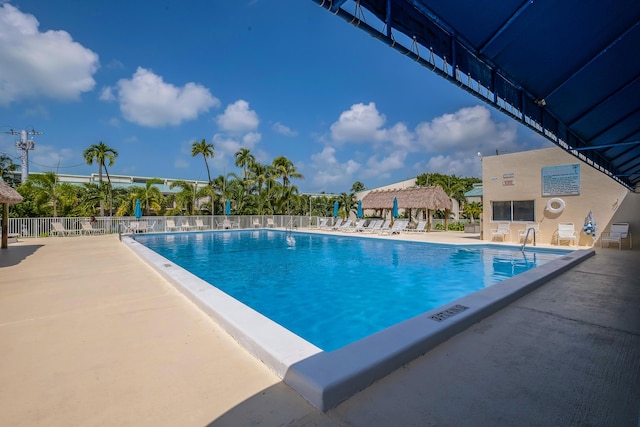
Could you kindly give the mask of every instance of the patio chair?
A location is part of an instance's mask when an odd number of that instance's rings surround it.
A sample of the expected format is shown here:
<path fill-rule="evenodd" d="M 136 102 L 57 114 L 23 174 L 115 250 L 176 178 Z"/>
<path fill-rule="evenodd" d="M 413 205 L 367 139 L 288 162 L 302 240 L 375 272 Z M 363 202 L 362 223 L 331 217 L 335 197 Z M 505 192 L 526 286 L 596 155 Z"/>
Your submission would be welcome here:
<path fill-rule="evenodd" d="M 337 218 L 332 228 L 334 230 L 338 230 L 341 226 L 343 221 L 341 217 Z"/>
<path fill-rule="evenodd" d="M 539 238 L 539 227 L 540 227 L 539 223 L 527 223 L 524 229 L 519 231 L 518 236 L 518 241 L 524 240 L 526 237 L 528 242 L 529 239 L 533 240 L 535 234 L 535 238 Z M 529 232 L 528 229 L 533 229 L 533 231 Z M 527 232 L 528 234 L 529 237 L 527 237 Z"/>
<path fill-rule="evenodd" d="M 573 241 L 577 247 L 578 241 L 578 237 L 575 231 L 574 223 L 559 223 L 557 231 L 557 245 L 560 246 L 562 241 L 572 242 Z"/>
<path fill-rule="evenodd" d="M 333 229 L 335 229 L 339 231 L 347 231 L 350 227 L 351 229 L 352 220 L 347 220 L 343 222 L 342 222 L 339 227 Z"/>
<path fill-rule="evenodd" d="M 329 228 L 328 222 L 330 220 L 327 218 L 323 218 L 319 219 L 318 227 L 316 228 L 323 229 Z"/>
<path fill-rule="evenodd" d="M 267 218 L 267 225 L 269 228 L 273 228 L 275 227 L 275 223 L 273 218 Z"/>
<path fill-rule="evenodd" d="M 377 231 L 378 231 L 379 234 L 382 234 L 386 232 L 389 232 L 391 228 L 391 220 L 384 220 L 384 221 Z"/>
<path fill-rule="evenodd" d="M 222 223 L 222 227 L 220 228 L 226 229 L 239 228 L 239 224 L 228 219 L 224 219 Z"/>
<path fill-rule="evenodd" d="M 608 232 L 603 232 L 600 239 L 601 247 L 604 247 L 604 243 L 606 242 L 608 247 L 610 243 L 616 243 L 621 250 L 622 239 L 629 239 L 629 249 L 632 249 L 632 239 L 631 234 L 629 231 L 629 223 L 612 223 Z"/>
<path fill-rule="evenodd" d="M 416 226 L 415 229 L 409 229 L 406 231 L 417 232 L 426 232 L 427 230 L 426 231 L 427 220 L 420 220 Z"/>
<path fill-rule="evenodd" d="M 261 222 L 260 218 L 254 218 L 252 224 L 253 227 L 256 228 L 260 228 L 261 226 Z"/>
<path fill-rule="evenodd" d="M 52 235 L 63 236 L 68 236 L 73 232 L 70 230 L 65 229 L 62 223 L 58 222 L 52 222 L 51 224 L 52 228 L 50 232 L 51 232 Z"/>
<path fill-rule="evenodd" d="M 197 230 L 202 230 L 207 228 L 207 226 L 203 223 L 202 219 L 196 219 L 195 222 L 195 228 L 199 229 Z"/>
<path fill-rule="evenodd" d="M 491 240 L 495 240 L 493 239 L 500 237 L 503 242 L 506 241 L 505 237 L 508 233 L 509 237 L 509 241 L 511 240 L 511 236 L 510 223 L 506 222 L 502 222 L 498 224 L 496 229 L 491 229 L 490 232 Z"/>
<path fill-rule="evenodd" d="M 105 228 L 95 227 L 92 225 L 90 221 L 82 221 L 81 224 L 82 230 L 80 231 L 84 234 L 103 234 L 107 231 L 106 230 Z"/>
<path fill-rule="evenodd" d="M 176 226 L 175 221 L 171 219 L 167 219 L 165 223 L 165 229 L 168 231 L 173 231 L 178 229 L 180 228 Z"/>
<path fill-rule="evenodd" d="M 364 233 L 373 233 L 380 230 L 384 222 L 383 220 L 379 219 L 375 220 L 372 220 L 363 230 Z"/>
<path fill-rule="evenodd" d="M 355 226 L 356 227 L 346 229 L 345 231 L 350 232 L 361 232 L 364 230 L 364 226 L 367 220 L 357 220 Z"/>
<path fill-rule="evenodd" d="M 188 231 L 196 227 L 195 225 L 191 225 L 191 224 L 188 219 L 183 219 L 181 222 L 181 227 L 180 225 L 181 230 Z"/>

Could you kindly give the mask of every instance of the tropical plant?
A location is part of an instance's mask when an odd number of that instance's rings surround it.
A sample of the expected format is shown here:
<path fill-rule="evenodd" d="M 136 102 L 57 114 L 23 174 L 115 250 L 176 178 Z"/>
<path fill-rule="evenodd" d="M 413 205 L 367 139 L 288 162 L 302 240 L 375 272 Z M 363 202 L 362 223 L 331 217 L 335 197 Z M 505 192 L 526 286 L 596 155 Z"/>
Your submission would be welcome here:
<path fill-rule="evenodd" d="M 192 215 L 194 215 L 195 204 L 197 191 L 196 184 L 182 180 L 178 180 L 171 183 L 169 187 L 172 189 L 179 188 L 180 190 L 174 197 L 175 208 L 172 211 L 172 213 L 181 213 L 183 210 Z"/>
<path fill-rule="evenodd" d="M 0 180 L 2 180 L 9 185 L 13 187 L 19 184 L 20 182 L 15 176 L 12 172 L 17 171 L 18 165 L 14 163 L 10 157 L 4 153 L 0 153 Z"/>
<path fill-rule="evenodd" d="M 353 193 L 358 193 L 356 192 L 364 191 L 366 188 L 362 182 L 358 181 L 356 181 L 352 186 L 350 192 Z"/>
<path fill-rule="evenodd" d="M 98 144 L 91 145 L 83 152 L 83 156 L 88 165 L 92 165 L 94 161 L 98 164 L 99 183 L 102 188 L 102 169 L 105 168 L 105 170 L 109 184 L 109 194 L 111 194 L 111 184 L 106 162 L 107 160 L 109 166 L 113 165 L 115 159 L 118 155 L 117 151 L 100 141 Z M 104 216 L 104 204 L 101 198 L 100 201 L 100 216 Z M 110 212 L 113 204 L 111 197 L 110 198 Z"/>
<path fill-rule="evenodd" d="M 41 215 L 50 215 L 57 218 L 59 212 L 66 216 L 70 213 L 77 201 L 76 189 L 73 185 L 66 183 L 59 183 L 56 172 L 45 172 L 40 174 L 31 174 L 27 179 L 26 183 L 18 187 L 18 191 L 22 194 L 26 192 L 32 198 L 36 212 Z"/>
<path fill-rule="evenodd" d="M 240 148 L 235 154 L 235 166 L 243 168 L 243 178 L 245 181 L 245 186 L 248 193 L 248 188 L 247 184 L 248 174 L 247 170 L 255 161 L 255 157 L 251 154 L 249 149 L 245 148 Z"/>
<path fill-rule="evenodd" d="M 138 187 L 130 191 L 129 200 L 135 202 L 136 198 L 140 200 L 145 216 L 149 216 L 152 210 L 157 214 L 161 214 L 164 208 L 165 198 L 156 185 L 164 182 L 160 179 L 156 178 L 151 178 L 145 183 L 145 187 Z"/>
<path fill-rule="evenodd" d="M 207 160 L 207 157 L 214 158 L 214 145 L 211 143 L 207 143 L 205 139 L 203 139 L 199 142 L 193 142 L 191 151 L 192 157 L 195 157 L 202 154 L 205 164 L 207 173 L 208 181 L 210 183 L 211 179 L 210 171 Z"/>

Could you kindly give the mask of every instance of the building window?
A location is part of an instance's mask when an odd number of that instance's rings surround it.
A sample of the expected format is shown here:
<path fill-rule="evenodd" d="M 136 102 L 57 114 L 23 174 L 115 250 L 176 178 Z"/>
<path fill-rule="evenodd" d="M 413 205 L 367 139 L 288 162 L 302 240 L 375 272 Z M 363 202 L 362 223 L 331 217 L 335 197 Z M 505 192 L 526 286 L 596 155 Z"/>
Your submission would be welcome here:
<path fill-rule="evenodd" d="M 492 209 L 492 221 L 535 221 L 534 208 L 534 200 L 527 200 L 525 201 L 491 201 Z"/>

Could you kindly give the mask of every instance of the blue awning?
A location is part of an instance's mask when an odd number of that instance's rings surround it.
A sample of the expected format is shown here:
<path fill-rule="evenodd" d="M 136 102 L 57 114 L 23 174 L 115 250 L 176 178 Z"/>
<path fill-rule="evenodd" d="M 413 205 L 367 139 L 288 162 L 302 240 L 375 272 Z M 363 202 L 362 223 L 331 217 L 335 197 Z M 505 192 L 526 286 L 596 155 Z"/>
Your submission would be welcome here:
<path fill-rule="evenodd" d="M 640 184 L 640 0 L 617 0 L 613 2 L 573 0 L 489 0 L 481 2 L 466 0 L 452 2 L 429 0 L 362 0 L 351 5 L 340 1 L 312 0 L 367 32 L 549 139 L 568 152 L 632 190 Z M 406 35 L 411 42 L 403 44 L 399 33 Z"/>

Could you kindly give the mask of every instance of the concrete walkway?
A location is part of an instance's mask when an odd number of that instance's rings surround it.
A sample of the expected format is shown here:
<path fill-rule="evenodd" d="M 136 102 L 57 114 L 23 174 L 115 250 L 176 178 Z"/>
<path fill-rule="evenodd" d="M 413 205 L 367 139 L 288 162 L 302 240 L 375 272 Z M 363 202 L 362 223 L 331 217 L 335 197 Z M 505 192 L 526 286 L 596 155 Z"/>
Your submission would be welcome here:
<path fill-rule="evenodd" d="M 597 250 L 597 255 L 387 377 L 328 412 L 318 412 L 245 351 L 159 275 L 130 252 L 115 236 L 31 239 L 11 245 L 0 254 L 0 426 L 205 426 L 285 425 L 304 426 L 391 426 L 594 425 L 637 426 L 640 404 L 640 251 Z"/>

